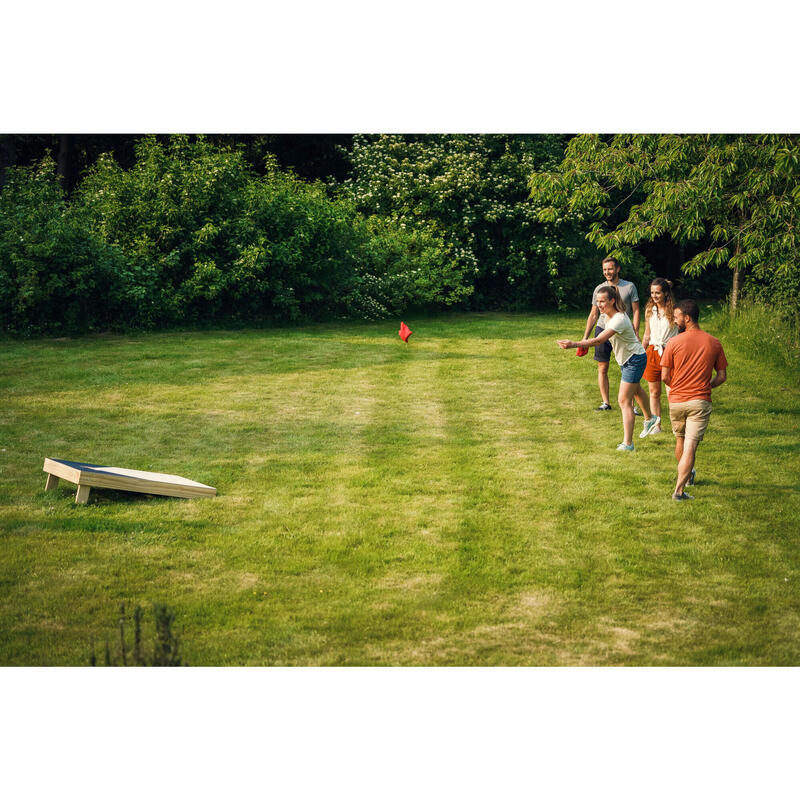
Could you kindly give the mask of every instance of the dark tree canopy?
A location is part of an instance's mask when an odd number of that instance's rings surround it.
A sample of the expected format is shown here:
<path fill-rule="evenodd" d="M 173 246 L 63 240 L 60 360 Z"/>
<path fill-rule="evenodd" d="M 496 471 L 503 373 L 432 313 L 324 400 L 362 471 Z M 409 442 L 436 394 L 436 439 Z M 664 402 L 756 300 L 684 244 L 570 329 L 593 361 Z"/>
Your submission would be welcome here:
<path fill-rule="evenodd" d="M 643 244 L 667 237 L 681 246 L 703 244 L 681 267 L 687 275 L 698 276 L 710 268 L 727 266 L 731 271 L 731 304 L 734 309 L 743 290 L 789 310 L 800 319 L 800 304 L 797 288 L 800 284 L 800 137 L 789 135 L 620 135 L 609 138 L 586 134 L 572 139 L 557 170 L 533 173 L 530 180 L 532 198 L 543 205 L 538 218 L 549 221 L 566 212 L 584 212 L 594 217 L 588 236 L 596 245 L 624 259 Z"/>

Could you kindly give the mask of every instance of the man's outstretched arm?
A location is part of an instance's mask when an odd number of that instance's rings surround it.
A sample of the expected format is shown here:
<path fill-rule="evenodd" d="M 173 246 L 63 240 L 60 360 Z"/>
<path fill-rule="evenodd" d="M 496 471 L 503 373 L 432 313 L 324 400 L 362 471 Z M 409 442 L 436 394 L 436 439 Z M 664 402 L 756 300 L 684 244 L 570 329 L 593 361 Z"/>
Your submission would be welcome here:
<path fill-rule="evenodd" d="M 590 332 L 593 332 L 594 328 L 599 317 L 599 310 L 597 306 L 593 304 L 589 315 L 587 321 L 583 338 L 585 341 L 589 336 Z"/>

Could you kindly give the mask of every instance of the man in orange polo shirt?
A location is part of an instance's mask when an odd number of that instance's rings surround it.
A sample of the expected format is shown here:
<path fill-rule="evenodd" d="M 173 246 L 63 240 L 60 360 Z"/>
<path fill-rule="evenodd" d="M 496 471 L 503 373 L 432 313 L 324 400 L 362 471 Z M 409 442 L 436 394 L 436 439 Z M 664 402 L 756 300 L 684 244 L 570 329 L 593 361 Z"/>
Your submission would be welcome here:
<path fill-rule="evenodd" d="M 720 341 L 702 330 L 698 326 L 699 308 L 695 301 L 686 299 L 678 303 L 674 310 L 674 320 L 680 332 L 666 343 L 661 360 L 662 380 L 670 389 L 669 397 L 670 415 L 673 432 L 676 437 L 675 455 L 678 462 L 677 482 L 672 496 L 672 500 L 689 500 L 694 498 L 684 492 L 685 486 L 694 484 L 695 471 L 694 466 L 697 447 L 706 430 L 712 409 L 711 390 L 726 381 L 727 361 Z"/>

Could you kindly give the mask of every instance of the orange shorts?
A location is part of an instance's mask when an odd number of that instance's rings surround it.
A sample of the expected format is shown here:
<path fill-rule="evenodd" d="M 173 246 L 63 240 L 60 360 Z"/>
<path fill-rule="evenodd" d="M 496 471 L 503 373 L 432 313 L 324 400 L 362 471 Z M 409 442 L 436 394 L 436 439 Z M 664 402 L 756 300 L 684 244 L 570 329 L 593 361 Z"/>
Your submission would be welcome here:
<path fill-rule="evenodd" d="M 647 362 L 643 376 L 646 381 L 651 382 L 661 381 L 661 357 L 656 349 L 654 345 L 649 345 L 646 350 Z"/>

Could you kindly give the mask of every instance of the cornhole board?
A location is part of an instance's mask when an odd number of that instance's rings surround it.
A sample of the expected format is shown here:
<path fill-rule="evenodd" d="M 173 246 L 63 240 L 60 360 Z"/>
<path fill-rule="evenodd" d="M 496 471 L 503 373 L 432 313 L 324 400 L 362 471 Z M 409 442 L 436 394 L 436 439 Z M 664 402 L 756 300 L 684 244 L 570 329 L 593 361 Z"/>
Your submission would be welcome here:
<path fill-rule="evenodd" d="M 45 491 L 54 490 L 57 486 L 61 478 L 78 485 L 75 503 L 85 504 L 88 500 L 91 487 L 105 488 L 149 494 L 189 498 L 215 496 L 216 488 L 175 475 L 136 470 L 55 459 L 45 458 L 43 469 L 47 474 Z"/>

